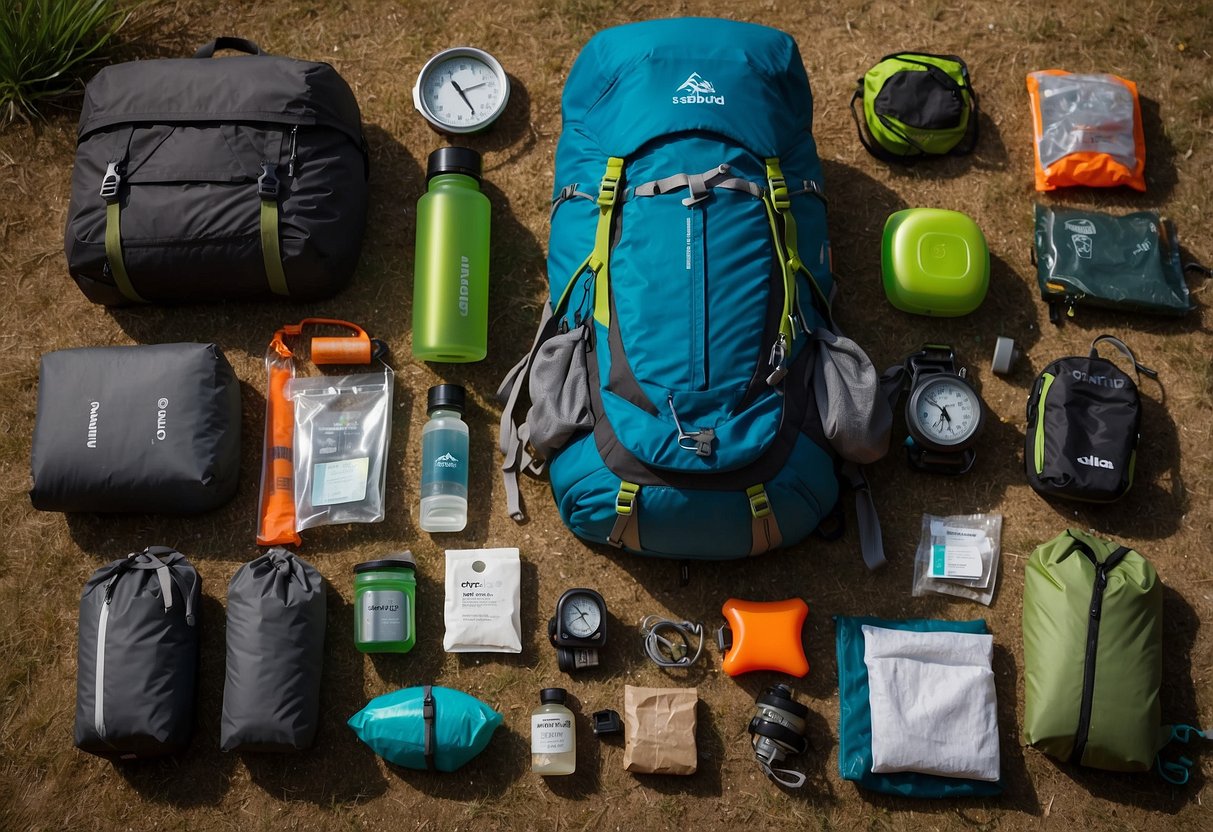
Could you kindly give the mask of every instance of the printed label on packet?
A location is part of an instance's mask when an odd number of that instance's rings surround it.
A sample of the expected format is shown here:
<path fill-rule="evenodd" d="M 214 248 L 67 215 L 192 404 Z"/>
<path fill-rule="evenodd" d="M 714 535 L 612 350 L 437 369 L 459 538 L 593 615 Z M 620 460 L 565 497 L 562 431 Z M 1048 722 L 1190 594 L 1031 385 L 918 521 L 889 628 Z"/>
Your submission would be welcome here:
<path fill-rule="evenodd" d="M 978 580 L 984 575 L 984 564 L 983 555 L 990 553 L 989 539 L 982 529 L 949 527 L 939 523 L 932 523 L 931 532 L 934 539 L 932 550 L 930 578 Z"/>

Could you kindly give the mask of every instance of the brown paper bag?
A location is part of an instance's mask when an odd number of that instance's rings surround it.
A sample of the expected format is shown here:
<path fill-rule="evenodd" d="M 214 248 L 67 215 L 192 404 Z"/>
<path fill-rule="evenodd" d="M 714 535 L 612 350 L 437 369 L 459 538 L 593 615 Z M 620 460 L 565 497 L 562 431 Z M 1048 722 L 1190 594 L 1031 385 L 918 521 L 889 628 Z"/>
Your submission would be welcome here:
<path fill-rule="evenodd" d="M 624 715 L 625 733 L 624 768 L 633 773 L 692 774 L 697 771 L 696 728 L 697 689 L 693 688 L 646 688 L 627 685 L 625 689 Z"/>

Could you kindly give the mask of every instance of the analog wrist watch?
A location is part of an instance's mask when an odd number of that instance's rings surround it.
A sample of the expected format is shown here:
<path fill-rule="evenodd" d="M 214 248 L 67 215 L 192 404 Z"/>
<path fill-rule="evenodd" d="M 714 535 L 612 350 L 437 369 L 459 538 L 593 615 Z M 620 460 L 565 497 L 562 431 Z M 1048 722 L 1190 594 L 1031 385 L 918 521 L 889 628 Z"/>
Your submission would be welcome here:
<path fill-rule="evenodd" d="M 966 377 L 966 370 L 957 368 L 953 348 L 945 345 L 926 345 L 922 350 L 908 357 L 904 364 L 910 380 L 905 416 L 909 436 L 905 442 L 909 464 L 915 469 L 938 474 L 957 475 L 969 472 L 975 460 L 974 443 L 983 423 L 983 403 L 976 390 Z"/>

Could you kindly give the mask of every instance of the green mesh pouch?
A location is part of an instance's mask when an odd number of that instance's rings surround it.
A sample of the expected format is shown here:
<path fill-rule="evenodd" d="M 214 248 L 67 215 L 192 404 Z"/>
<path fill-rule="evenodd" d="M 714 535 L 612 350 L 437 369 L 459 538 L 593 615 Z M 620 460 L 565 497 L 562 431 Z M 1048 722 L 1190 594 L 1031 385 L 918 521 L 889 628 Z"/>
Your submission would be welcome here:
<path fill-rule="evenodd" d="M 885 56 L 860 79 L 851 101 L 851 109 L 861 143 L 873 156 L 884 161 L 909 162 L 924 157 L 967 154 L 976 147 L 978 133 L 977 98 L 972 88 L 966 63 L 958 57 L 914 52 L 901 52 Z M 855 106 L 857 100 L 862 102 L 863 118 L 862 123 Z"/>

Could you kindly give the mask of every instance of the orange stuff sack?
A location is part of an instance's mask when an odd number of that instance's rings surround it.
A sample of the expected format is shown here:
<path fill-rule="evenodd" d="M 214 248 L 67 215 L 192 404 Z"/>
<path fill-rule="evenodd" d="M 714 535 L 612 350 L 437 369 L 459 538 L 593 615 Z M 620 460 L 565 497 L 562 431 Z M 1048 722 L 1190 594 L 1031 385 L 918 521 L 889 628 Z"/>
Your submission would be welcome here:
<path fill-rule="evenodd" d="M 1035 187 L 1040 192 L 1068 186 L 1111 187 L 1123 185 L 1145 192 L 1145 147 L 1139 98 L 1134 82 L 1109 74 L 1075 74 L 1050 68 L 1027 75 L 1027 88 L 1031 99 L 1035 146 Z"/>

